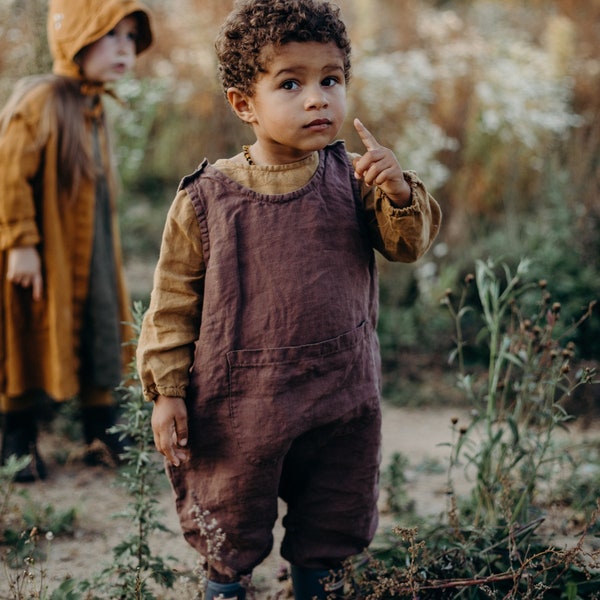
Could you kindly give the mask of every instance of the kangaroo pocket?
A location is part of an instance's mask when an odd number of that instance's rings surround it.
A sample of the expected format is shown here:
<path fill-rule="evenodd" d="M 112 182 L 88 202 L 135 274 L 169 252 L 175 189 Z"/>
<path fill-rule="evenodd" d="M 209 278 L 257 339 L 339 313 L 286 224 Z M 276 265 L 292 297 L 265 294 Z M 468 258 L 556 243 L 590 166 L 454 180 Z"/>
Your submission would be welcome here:
<path fill-rule="evenodd" d="M 227 355 L 229 374 L 229 407 L 234 435 L 241 451 L 254 464 L 273 463 L 283 456 L 294 439 L 305 432 L 328 423 L 344 419 L 344 415 L 355 414 L 362 406 L 367 413 L 376 408 L 379 396 L 379 379 L 374 352 L 377 346 L 374 342 L 372 329 L 366 321 L 356 328 L 339 336 L 317 343 L 299 346 L 229 351 Z"/>

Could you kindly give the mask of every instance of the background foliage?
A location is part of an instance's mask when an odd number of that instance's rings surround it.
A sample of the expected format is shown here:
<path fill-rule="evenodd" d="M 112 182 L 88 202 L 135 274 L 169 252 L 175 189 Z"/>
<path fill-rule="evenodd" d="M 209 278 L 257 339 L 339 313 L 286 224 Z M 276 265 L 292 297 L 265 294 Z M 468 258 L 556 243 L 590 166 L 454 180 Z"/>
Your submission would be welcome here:
<path fill-rule="evenodd" d="M 442 393 L 430 379 L 438 381 L 448 402 L 453 401 L 443 374 L 433 379 L 430 370 L 442 367 L 452 345 L 451 322 L 438 305 L 446 288 L 456 286 L 477 260 L 492 257 L 514 268 L 525 257 L 531 260 L 530 274 L 550 281 L 555 300 L 562 303 L 561 319 L 567 327 L 600 292 L 600 117 L 600 4 L 594 0 L 338 0 L 353 38 L 353 78 L 349 90 L 349 116 L 359 116 L 382 142 L 395 150 L 404 168 L 416 169 L 444 209 L 443 233 L 427 256 L 414 265 L 381 264 L 381 333 L 387 396 L 405 403 L 419 403 Z M 193 170 L 200 161 L 235 154 L 250 137 L 249 129 L 237 121 L 227 106 L 216 78 L 213 42 L 220 22 L 233 4 L 232 0 L 147 0 L 155 15 L 155 46 L 139 59 L 136 77 L 121 83 L 117 89 L 132 110 L 109 104 L 117 132 L 115 144 L 123 185 L 121 212 L 126 261 L 135 298 L 147 300 L 166 212 L 181 177 Z M 45 0 L 0 0 L 0 101 L 4 101 L 18 77 L 51 69 L 45 38 Z M 593 316 L 574 333 L 580 359 L 600 357 L 600 326 L 597 307 Z M 341 133 L 353 151 L 361 146 L 348 121 Z"/>
<path fill-rule="evenodd" d="M 349 116 L 359 116 L 382 143 L 394 148 L 404 168 L 416 169 L 442 206 L 445 218 L 441 235 L 427 256 L 414 265 L 381 264 L 381 339 L 386 399 L 403 404 L 455 403 L 472 408 L 472 422 L 457 423 L 448 480 L 451 490 L 453 471 L 465 467 L 475 473 L 475 484 L 469 499 L 450 494 L 445 522 L 418 523 L 421 530 L 401 528 L 372 548 L 375 560 L 357 566 L 357 586 L 372 598 L 491 598 L 592 598 L 598 596 L 599 551 L 589 552 L 583 538 L 597 535 L 598 445 L 564 449 L 553 433 L 574 414 L 600 407 L 596 385 L 582 385 L 600 358 L 600 322 L 596 301 L 600 296 L 600 3 L 596 0 L 339 0 L 353 39 L 354 74 L 349 91 Z M 118 92 L 132 110 L 108 102 L 116 133 L 114 142 L 123 183 L 120 206 L 127 269 L 134 297 L 147 302 L 164 219 L 179 180 L 206 157 L 210 160 L 237 153 L 251 135 L 231 114 L 217 84 L 212 46 L 216 30 L 234 0 L 146 0 L 155 13 L 156 44 L 138 63 L 137 76 L 119 84 Z M 0 0 L 0 102 L 4 103 L 18 77 L 51 70 L 45 39 L 45 0 Z M 143 442 L 129 458 L 136 469 L 125 476 L 133 495 L 130 508 L 146 519 L 137 520 L 139 537 L 126 538 L 115 550 L 115 572 L 123 585 L 136 585 L 148 566 L 154 573 L 171 572 L 146 551 L 145 538 L 160 524 L 141 491 L 152 474 Z M 581 542 L 563 554 L 547 546 L 538 513 L 554 502 L 586 513 Z M 45 518 L 23 524 L 27 535 L 2 527 L 16 555 L 34 560 L 39 549 L 33 542 L 41 532 L 71 527 L 72 514 L 51 512 L 43 504 L 34 510 Z M 404 492 L 406 459 L 397 455 L 384 479 L 390 509 L 409 521 L 411 510 Z M 51 598 L 75 598 L 75 581 L 65 581 Z M 354 151 L 361 147 L 348 121 L 341 134 Z M 0 475 L 5 496 L 12 494 L 10 464 Z M 132 394 L 127 407 L 136 416 L 143 412 Z M 128 567 L 130 556 L 138 559 L 138 569 Z M 22 589 L 25 581 L 17 577 L 14 586 Z M 148 436 L 147 423 L 138 430 Z"/>

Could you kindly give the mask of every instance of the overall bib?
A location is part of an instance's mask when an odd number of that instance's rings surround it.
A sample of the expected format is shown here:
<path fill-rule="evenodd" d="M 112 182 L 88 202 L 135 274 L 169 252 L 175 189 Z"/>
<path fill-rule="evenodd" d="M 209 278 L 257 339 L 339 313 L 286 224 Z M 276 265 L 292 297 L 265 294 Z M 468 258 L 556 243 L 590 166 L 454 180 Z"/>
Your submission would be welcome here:
<path fill-rule="evenodd" d="M 327 570 L 369 545 L 377 525 L 376 507 L 380 453 L 380 362 L 376 326 L 378 304 L 375 256 L 364 226 L 364 215 L 354 175 L 342 142 L 321 150 L 318 169 L 306 186 L 290 193 L 266 196 L 243 187 L 205 162 L 198 171 L 181 182 L 194 206 L 201 232 L 206 271 L 202 318 L 186 403 L 188 408 L 191 461 L 169 471 L 184 535 L 215 572 L 230 576 L 248 573 L 268 555 L 273 545 L 272 530 L 277 517 L 278 496 L 288 503 L 281 554 L 294 565 Z"/>

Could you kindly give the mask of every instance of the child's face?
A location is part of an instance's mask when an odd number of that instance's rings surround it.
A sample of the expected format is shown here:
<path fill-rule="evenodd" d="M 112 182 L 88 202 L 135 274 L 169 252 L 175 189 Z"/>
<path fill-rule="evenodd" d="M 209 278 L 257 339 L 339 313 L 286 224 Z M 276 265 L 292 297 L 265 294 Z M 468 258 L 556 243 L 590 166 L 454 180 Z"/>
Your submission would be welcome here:
<path fill-rule="evenodd" d="M 126 72 L 132 68 L 135 62 L 136 52 L 137 21 L 134 16 L 127 16 L 118 23 L 115 28 L 91 45 L 84 49 L 80 62 L 81 67 L 84 77 L 88 80 L 96 82 L 108 83 L 120 79 Z"/>
<path fill-rule="evenodd" d="M 279 47 L 265 49 L 263 55 L 267 70 L 260 75 L 254 87 L 253 95 L 247 99 L 249 110 L 249 118 L 245 119 L 253 125 L 261 155 L 268 164 L 279 164 L 301 159 L 316 150 L 322 149 L 336 138 L 346 115 L 346 95 L 343 52 L 333 43 L 305 42 L 291 42 Z"/>

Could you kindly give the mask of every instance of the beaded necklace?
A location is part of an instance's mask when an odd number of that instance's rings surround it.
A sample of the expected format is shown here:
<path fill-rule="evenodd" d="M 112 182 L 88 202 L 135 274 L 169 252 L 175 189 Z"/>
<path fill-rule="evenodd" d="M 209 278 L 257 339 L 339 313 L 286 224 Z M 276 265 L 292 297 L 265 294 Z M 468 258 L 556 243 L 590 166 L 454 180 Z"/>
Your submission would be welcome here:
<path fill-rule="evenodd" d="M 255 164 L 250 154 L 249 147 L 249 145 L 244 145 L 242 146 L 243 152 L 243 154 L 246 160 L 249 165 L 255 165 Z"/>

